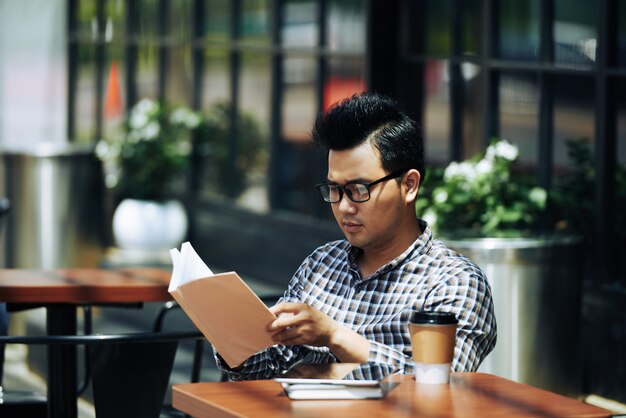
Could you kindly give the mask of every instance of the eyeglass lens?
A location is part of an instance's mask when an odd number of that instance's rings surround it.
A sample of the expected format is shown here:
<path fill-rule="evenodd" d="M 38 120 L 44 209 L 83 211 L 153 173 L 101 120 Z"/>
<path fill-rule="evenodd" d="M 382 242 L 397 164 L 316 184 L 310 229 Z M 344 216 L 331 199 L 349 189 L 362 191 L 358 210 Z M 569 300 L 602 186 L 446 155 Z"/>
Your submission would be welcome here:
<path fill-rule="evenodd" d="M 345 191 L 348 197 L 355 202 L 363 202 L 369 200 L 369 189 L 365 184 L 353 183 L 345 186 L 333 185 L 323 185 L 321 188 L 323 197 L 329 202 L 334 203 L 340 201 L 342 196 L 343 191 Z"/>

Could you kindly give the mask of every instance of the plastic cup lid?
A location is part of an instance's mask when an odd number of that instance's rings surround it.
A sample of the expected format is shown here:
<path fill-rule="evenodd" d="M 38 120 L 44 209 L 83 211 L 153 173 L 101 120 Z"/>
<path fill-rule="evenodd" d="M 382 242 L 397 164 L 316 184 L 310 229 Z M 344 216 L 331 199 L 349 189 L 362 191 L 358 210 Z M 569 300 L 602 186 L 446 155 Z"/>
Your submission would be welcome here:
<path fill-rule="evenodd" d="M 452 313 L 445 312 L 427 311 L 417 311 L 412 314 L 410 322 L 417 324 L 435 324 L 439 325 L 452 324 L 457 324 L 458 322 L 456 316 Z"/>

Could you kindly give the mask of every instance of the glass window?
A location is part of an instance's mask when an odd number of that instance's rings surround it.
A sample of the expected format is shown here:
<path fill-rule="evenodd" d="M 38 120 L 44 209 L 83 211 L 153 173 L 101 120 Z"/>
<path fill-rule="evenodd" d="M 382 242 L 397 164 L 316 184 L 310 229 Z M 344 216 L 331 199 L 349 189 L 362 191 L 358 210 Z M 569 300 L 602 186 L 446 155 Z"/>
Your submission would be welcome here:
<path fill-rule="evenodd" d="M 426 13 L 426 54 L 433 56 L 446 56 L 450 55 L 452 51 L 451 40 L 451 26 L 452 0 L 428 0 L 423 2 L 425 8 L 421 13 Z"/>
<path fill-rule="evenodd" d="M 283 140 L 297 142 L 308 142 L 310 139 L 310 131 L 317 112 L 317 102 L 315 80 L 309 80 L 307 81 L 297 82 L 293 81 L 285 83 L 283 94 L 281 118 L 282 120 L 282 129 L 281 136 Z M 313 74 L 316 62 L 313 58 L 301 58 L 298 63 L 309 68 Z M 292 64 L 297 61 L 289 61 Z"/>
<path fill-rule="evenodd" d="M 271 57 L 268 53 L 262 52 L 245 51 L 242 55 L 239 79 L 240 85 L 238 101 L 242 107 L 255 114 L 255 116 L 264 126 L 264 132 L 268 131 L 270 116 L 271 80 Z"/>
<path fill-rule="evenodd" d="M 138 38 L 138 50 L 136 82 L 137 82 L 137 100 L 144 98 L 149 98 L 156 99 L 158 96 L 158 77 L 157 73 L 158 63 L 158 53 L 157 42 L 159 38 L 157 0 L 139 0 L 137 7 L 137 23 L 136 31 Z"/>
<path fill-rule="evenodd" d="M 424 121 L 425 153 L 426 159 L 430 164 L 437 163 L 445 163 L 449 160 L 450 124 L 450 108 L 448 74 L 448 60 L 428 60 L 425 65 L 425 73 L 424 77 L 425 85 L 425 110 Z"/>
<path fill-rule="evenodd" d="M 94 141 L 96 122 L 96 96 L 95 63 L 95 45 L 91 43 L 79 43 L 77 47 L 77 72 L 75 103 L 75 112 L 74 119 L 76 131 L 74 141 L 90 143 Z"/>
<path fill-rule="evenodd" d="M 97 37 L 96 5 L 96 0 L 78 0 L 76 19 L 77 18 L 76 26 L 77 32 L 76 34 L 78 39 L 85 40 L 89 40 L 94 41 Z"/>
<path fill-rule="evenodd" d="M 204 31 L 206 40 L 212 42 L 227 42 L 229 39 L 231 12 L 230 14 L 230 0 L 205 0 L 204 7 L 205 14 Z"/>
<path fill-rule="evenodd" d="M 283 79 L 286 84 L 305 84 L 314 82 L 317 76 L 317 60 L 312 56 L 308 54 L 297 54 L 286 54 L 282 61 L 283 69 Z"/>
<path fill-rule="evenodd" d="M 176 43 L 185 42 L 189 42 L 191 38 L 193 21 L 192 11 L 191 8 L 192 4 L 191 0 L 177 0 L 169 3 L 168 27 L 169 31 L 168 35 L 172 42 Z"/>
<path fill-rule="evenodd" d="M 537 152 L 539 142 L 538 138 L 539 130 L 538 124 L 539 120 L 540 98 L 539 83 L 535 74 L 506 72 L 499 75 L 499 112 L 500 136 L 519 146 L 519 154 L 518 161 L 531 165 L 536 165 L 538 160 Z"/>
<path fill-rule="evenodd" d="M 326 62 L 326 70 L 323 91 L 322 105 L 325 110 L 336 102 L 366 89 L 364 75 L 365 70 L 362 56 L 365 49 L 365 20 L 363 14 L 363 1 L 359 0 L 344 1 L 334 0 L 330 4 L 327 20 L 327 48 L 337 54 L 330 57 Z"/>
<path fill-rule="evenodd" d="M 189 44 L 191 39 L 193 23 L 192 19 L 191 0 L 179 0 L 169 3 L 166 18 L 168 19 L 166 33 L 162 36 L 160 41 L 161 45 L 170 46 L 166 49 L 165 88 L 165 96 L 168 103 L 176 105 L 189 105 L 192 94 L 192 67 L 191 50 Z"/>
<path fill-rule="evenodd" d="M 366 90 L 364 75 L 365 68 L 362 57 L 354 58 L 334 58 L 328 60 L 327 72 L 323 90 L 323 109 L 327 109 L 333 104 L 352 95 Z"/>
<path fill-rule="evenodd" d="M 230 83 L 231 75 L 230 70 L 229 53 L 227 49 L 215 48 L 209 48 L 205 50 L 202 99 L 203 107 L 211 105 L 218 102 L 231 101 L 230 88 Z"/>
<path fill-rule="evenodd" d="M 284 7 L 284 19 L 281 36 L 284 48 L 311 48 L 317 46 L 319 35 L 319 29 L 316 19 L 318 12 L 317 2 L 313 1 L 299 0 L 286 0 Z"/>
<path fill-rule="evenodd" d="M 361 54 L 365 49 L 366 31 L 365 33 L 364 0 L 331 0 L 327 20 L 327 45 L 328 49 L 335 52 L 356 53 Z"/>
<path fill-rule="evenodd" d="M 126 10 L 124 6 L 124 2 L 120 0 L 108 1 L 106 7 L 106 32 L 105 37 L 107 42 L 122 43 L 126 40 L 125 26 L 126 14 L 125 15 Z"/>
<path fill-rule="evenodd" d="M 258 212 L 267 212 L 269 208 L 268 183 L 269 141 L 269 133 L 271 86 L 271 62 L 270 55 L 266 53 L 246 52 L 242 54 L 242 61 L 240 77 L 239 106 L 239 116 L 236 139 L 236 156 L 234 160 L 234 187 L 236 187 L 237 204 L 248 209 Z"/>
<path fill-rule="evenodd" d="M 232 180 L 238 182 L 242 179 L 233 179 L 231 172 L 232 161 L 231 144 L 232 134 L 232 102 L 218 102 L 202 109 L 209 122 L 209 131 L 201 137 L 196 145 L 198 154 L 202 160 L 198 172 L 200 183 L 200 196 L 207 197 L 216 194 L 227 196 L 236 194 Z"/>
<path fill-rule="evenodd" d="M 594 77 L 564 75 L 554 81 L 555 94 L 554 103 L 554 149 L 555 169 L 572 164 L 567 155 L 567 141 L 572 140 L 583 139 L 591 144 L 595 141 L 594 126 Z"/>
<path fill-rule="evenodd" d="M 462 17 L 463 21 L 462 48 L 463 55 L 477 56 L 482 53 L 483 31 L 483 11 L 482 0 L 466 0 L 462 2 L 463 8 L 463 13 Z"/>
<path fill-rule="evenodd" d="M 96 77 L 96 64 L 95 60 L 96 52 L 95 44 L 99 36 L 99 31 L 97 19 L 97 6 L 95 0 L 80 0 L 77 5 L 76 18 L 76 31 L 70 39 L 76 42 L 76 72 L 75 113 L 72 117 L 75 125 L 74 141 L 88 143 L 93 142 L 96 132 L 96 92 L 97 88 Z"/>
<path fill-rule="evenodd" d="M 124 71 L 124 41 L 126 37 L 125 28 L 125 12 L 124 3 L 120 1 L 108 1 L 105 5 L 105 27 L 101 29 L 101 36 L 104 36 L 105 62 L 103 73 L 103 114 L 98 116 L 102 118 L 102 135 L 107 136 L 113 133 L 119 126 L 122 121 L 124 114 L 124 88 L 126 75 Z"/>
<path fill-rule="evenodd" d="M 319 193 L 313 186 L 326 176 L 326 172 L 322 173 L 320 161 L 317 157 L 317 149 L 309 142 L 281 142 L 281 161 L 277 168 L 279 172 L 275 180 L 278 192 L 272 209 L 284 209 L 306 215 L 313 215 L 324 202 L 320 198 Z"/>
<path fill-rule="evenodd" d="M 124 58 L 123 47 L 120 43 L 107 44 L 106 53 L 106 65 L 104 71 L 104 94 L 103 98 L 104 102 L 102 119 L 103 125 L 103 135 L 107 136 L 111 134 L 118 128 L 124 117 L 124 110 L 125 96 L 124 89 L 126 76 L 124 70 Z"/>
<path fill-rule="evenodd" d="M 285 55 L 282 62 L 283 90 L 281 108 L 281 140 L 291 142 L 307 142 L 310 138 L 309 134 L 317 109 L 317 101 L 315 83 L 317 79 L 318 62 L 316 57 L 307 52 L 302 52 L 303 49 L 309 49 L 318 45 L 319 31 L 316 18 L 318 10 L 316 1 L 288 0 L 284 6 L 284 19 L 281 36 L 283 47 L 288 51 L 294 51 Z"/>
<path fill-rule="evenodd" d="M 402 4 L 400 20 L 401 28 L 400 32 L 402 37 L 400 41 L 402 52 L 406 54 L 410 54 L 421 55 L 425 53 L 426 23 L 428 20 L 422 4 L 426 2 L 419 2 L 409 1 Z"/>
<path fill-rule="evenodd" d="M 158 80 L 157 73 L 158 51 L 157 47 L 153 44 L 140 44 L 138 48 L 138 53 L 137 74 L 136 78 L 137 82 L 137 94 L 138 100 L 145 98 L 149 98 L 156 99 L 158 95 Z"/>
<path fill-rule="evenodd" d="M 500 34 L 497 39 L 497 51 L 498 57 L 509 60 L 524 61 L 536 61 L 539 57 L 539 10 L 540 4 L 539 0 L 508 0 L 499 2 L 500 12 L 499 20 Z"/>
<path fill-rule="evenodd" d="M 138 0 L 137 10 L 138 14 L 137 31 L 140 42 L 156 42 L 159 33 L 158 22 L 158 0 Z"/>
<path fill-rule="evenodd" d="M 480 66 L 469 63 L 463 63 L 461 66 L 461 72 L 463 79 L 464 99 L 462 108 L 463 116 L 463 146 L 464 156 L 468 157 L 482 150 L 484 145 L 482 124 L 483 118 L 482 71 Z"/>
<path fill-rule="evenodd" d="M 268 0 L 242 0 L 242 15 L 240 20 L 239 35 L 243 42 L 253 44 L 269 45 L 271 41 L 269 9 L 270 5 Z"/>
<path fill-rule="evenodd" d="M 555 66 L 582 69 L 588 69 L 594 65 L 596 57 L 597 31 L 597 2 L 586 0 L 556 0 L 555 5 L 554 42 L 554 54 Z"/>
<path fill-rule="evenodd" d="M 167 50 L 166 87 L 166 91 L 165 95 L 168 102 L 181 105 L 189 105 L 189 101 L 192 95 L 192 70 L 191 51 L 189 46 L 176 47 L 172 47 Z"/>

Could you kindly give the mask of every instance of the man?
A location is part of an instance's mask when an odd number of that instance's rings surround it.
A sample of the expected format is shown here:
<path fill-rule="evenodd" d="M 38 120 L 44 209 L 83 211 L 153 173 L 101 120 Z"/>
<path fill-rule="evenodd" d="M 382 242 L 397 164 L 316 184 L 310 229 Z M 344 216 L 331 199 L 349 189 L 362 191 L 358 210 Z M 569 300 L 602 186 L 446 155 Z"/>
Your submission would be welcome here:
<path fill-rule="evenodd" d="M 313 131 L 314 141 L 328 150 L 328 179 L 317 186 L 324 200 L 331 204 L 333 214 L 346 239 L 329 243 L 315 250 L 302 264 L 292 279 L 282 299 L 270 310 L 278 317 L 267 327 L 276 345 L 254 355 L 236 369 L 229 369 L 217 354 L 218 365 L 233 379 L 270 378 L 298 363 L 322 364 L 332 362 L 356 363 L 371 362 L 383 363 L 407 373 L 413 372 L 408 322 L 413 310 L 432 310 L 454 313 L 459 321 L 452 371 L 474 371 L 495 345 L 496 327 L 490 289 L 482 271 L 468 259 L 434 240 L 427 224 L 416 217 L 414 205 L 424 170 L 422 139 L 416 124 L 398 109 L 392 99 L 373 93 L 364 93 L 345 100 L 317 118 Z"/>

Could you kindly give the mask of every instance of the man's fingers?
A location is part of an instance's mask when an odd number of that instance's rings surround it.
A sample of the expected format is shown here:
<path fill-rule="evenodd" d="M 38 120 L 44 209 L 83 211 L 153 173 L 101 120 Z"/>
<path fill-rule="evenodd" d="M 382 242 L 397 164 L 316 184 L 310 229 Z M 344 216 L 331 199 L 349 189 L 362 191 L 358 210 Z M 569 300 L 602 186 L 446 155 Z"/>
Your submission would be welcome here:
<path fill-rule="evenodd" d="M 280 315 L 277 319 L 268 324 L 267 330 L 271 332 L 276 331 L 296 325 L 298 321 L 297 317 L 293 315 Z"/>
<path fill-rule="evenodd" d="M 306 311 L 299 309 L 291 309 L 290 307 L 286 307 L 286 310 L 278 310 L 274 312 L 277 318 L 268 325 L 267 330 L 271 332 L 279 330 L 282 328 L 284 328 L 296 326 L 308 321 L 309 316 Z M 290 304 L 293 305 L 303 305 L 301 304 Z"/>
<path fill-rule="evenodd" d="M 289 341 L 300 337 L 299 327 L 292 327 L 290 328 L 284 329 L 272 335 L 272 340 L 277 343 L 281 343 L 285 344 Z"/>
<path fill-rule="evenodd" d="M 302 303 L 285 302 L 273 306 L 269 308 L 272 313 L 277 316 L 282 313 L 296 313 L 302 310 Z"/>
<path fill-rule="evenodd" d="M 280 344 L 288 346 L 293 345 L 298 345 L 303 344 L 299 341 L 301 336 L 297 335 L 290 338 L 282 340 L 280 340 Z"/>

